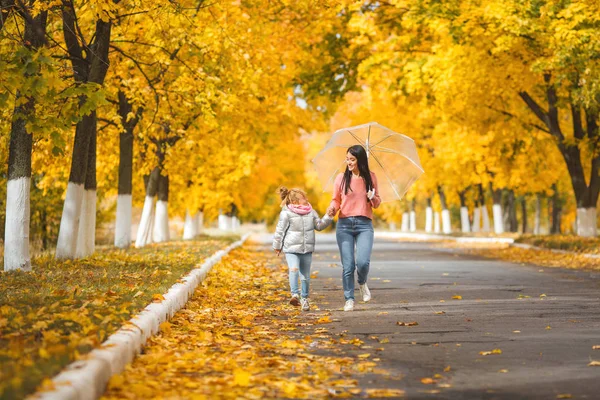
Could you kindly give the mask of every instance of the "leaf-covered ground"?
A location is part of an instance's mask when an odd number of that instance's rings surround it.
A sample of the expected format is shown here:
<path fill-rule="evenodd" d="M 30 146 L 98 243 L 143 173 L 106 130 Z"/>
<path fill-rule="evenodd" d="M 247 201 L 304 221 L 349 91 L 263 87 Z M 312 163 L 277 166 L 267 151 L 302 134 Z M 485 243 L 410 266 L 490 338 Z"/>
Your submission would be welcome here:
<path fill-rule="evenodd" d="M 58 261 L 49 256 L 33 259 L 33 272 L 22 272 L 0 273 L 0 399 L 22 398 L 36 389 L 43 381 L 59 372 L 65 365 L 87 353 L 153 300 L 153 296 L 165 293 L 171 285 L 213 253 L 231 243 L 236 237 L 211 238 L 201 237 L 195 241 L 157 244 L 140 249 L 117 250 L 105 249 L 88 258 L 70 261 Z"/>
<path fill-rule="evenodd" d="M 379 356 L 384 349 L 384 344 L 369 347 L 356 338 L 329 333 L 327 326 L 332 321 L 330 313 L 318 310 L 315 304 L 310 312 L 303 312 L 288 304 L 287 269 L 280 258 L 269 257 L 246 246 L 227 257 L 211 271 L 207 280 L 197 290 L 192 300 L 169 323 L 164 323 L 162 332 L 150 340 L 143 353 L 122 374 L 112 378 L 104 399 L 174 398 L 201 399 L 326 398 L 331 397 L 365 398 L 401 397 L 405 391 L 397 389 L 401 377 L 392 375 L 378 367 Z M 385 388 L 359 387 L 357 377 L 368 377 L 370 373 L 388 377 L 390 384 Z"/>
<path fill-rule="evenodd" d="M 600 270 L 600 259 L 586 257 L 582 254 L 567 254 L 555 253 L 548 250 L 525 249 L 514 247 L 507 247 L 503 248 L 488 248 L 472 249 L 466 250 L 470 253 L 489 258 L 500 259 L 520 264 L 529 264 L 547 267 L 565 268 L 572 269 L 581 269 Z"/>
<path fill-rule="evenodd" d="M 600 238 L 596 237 L 583 237 L 572 235 L 524 235 L 516 239 L 516 243 L 522 243 L 550 249 L 564 250 L 582 253 L 600 254 Z"/>

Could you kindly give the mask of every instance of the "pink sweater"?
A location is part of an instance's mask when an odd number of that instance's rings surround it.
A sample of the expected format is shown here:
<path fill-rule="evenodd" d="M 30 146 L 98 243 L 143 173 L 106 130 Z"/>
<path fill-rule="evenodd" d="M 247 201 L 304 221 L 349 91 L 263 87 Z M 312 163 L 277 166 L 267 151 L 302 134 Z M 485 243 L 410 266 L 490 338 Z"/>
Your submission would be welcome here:
<path fill-rule="evenodd" d="M 352 177 L 350 187 L 347 195 L 342 187 L 344 173 L 340 173 L 335 179 L 333 197 L 330 206 L 334 207 L 336 213 L 340 210 L 339 218 L 345 218 L 355 216 L 363 216 L 372 219 L 373 215 L 372 209 L 376 208 L 380 205 L 381 201 L 379 194 L 377 179 L 374 173 L 371 171 L 371 177 L 375 190 L 375 195 L 370 201 L 367 197 L 367 192 L 365 182 L 361 177 Z"/>

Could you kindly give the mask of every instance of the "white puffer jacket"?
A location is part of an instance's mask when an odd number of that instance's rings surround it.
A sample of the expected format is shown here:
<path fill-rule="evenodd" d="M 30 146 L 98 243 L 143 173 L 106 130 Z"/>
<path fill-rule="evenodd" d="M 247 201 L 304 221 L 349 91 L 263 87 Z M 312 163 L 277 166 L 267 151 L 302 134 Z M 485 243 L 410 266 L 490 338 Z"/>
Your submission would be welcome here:
<path fill-rule="evenodd" d="M 283 250 L 284 253 L 298 253 L 302 254 L 314 252 L 315 242 L 315 229 L 321 231 L 331 224 L 332 219 L 326 215 L 321 220 L 316 211 L 313 210 L 309 213 L 305 215 L 300 215 L 292 211 L 285 205 L 281 210 L 279 221 L 277 225 L 273 240 L 273 249 L 278 250 Z"/>

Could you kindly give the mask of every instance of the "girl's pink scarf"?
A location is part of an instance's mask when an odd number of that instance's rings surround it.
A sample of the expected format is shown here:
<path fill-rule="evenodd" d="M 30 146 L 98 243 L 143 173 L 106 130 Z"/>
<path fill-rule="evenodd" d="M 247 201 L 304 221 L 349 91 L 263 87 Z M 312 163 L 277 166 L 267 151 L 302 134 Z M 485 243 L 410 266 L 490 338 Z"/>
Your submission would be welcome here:
<path fill-rule="evenodd" d="M 308 214 L 312 211 L 312 207 L 309 202 L 309 204 L 305 205 L 289 204 L 286 206 L 293 212 L 300 215 L 304 215 Z"/>

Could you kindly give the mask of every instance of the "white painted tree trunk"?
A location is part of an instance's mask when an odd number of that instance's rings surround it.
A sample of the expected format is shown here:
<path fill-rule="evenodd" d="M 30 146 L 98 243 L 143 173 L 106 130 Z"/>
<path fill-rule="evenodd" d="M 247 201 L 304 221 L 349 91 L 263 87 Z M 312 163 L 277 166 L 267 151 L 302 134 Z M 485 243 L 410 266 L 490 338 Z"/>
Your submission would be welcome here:
<path fill-rule="evenodd" d="M 146 196 L 138 229 L 136 239 L 135 247 L 139 248 L 143 247 L 151 242 L 151 230 L 153 225 L 154 207 L 154 196 Z"/>
<path fill-rule="evenodd" d="M 169 239 L 168 212 L 168 202 L 163 200 L 158 200 L 156 203 L 156 210 L 154 226 L 154 241 L 158 243 L 168 241 Z"/>
<path fill-rule="evenodd" d="M 189 212 L 190 211 L 186 209 L 185 219 L 184 223 L 183 238 L 185 240 L 189 240 L 194 238 L 197 234 L 197 226 L 196 228 L 197 220 L 197 214 L 192 218 Z"/>
<path fill-rule="evenodd" d="M 84 195 L 84 185 L 69 182 L 67 188 L 66 197 L 63 208 L 55 256 L 58 259 L 74 258 L 76 252 L 79 226 L 82 206 L 82 202 Z"/>
<path fill-rule="evenodd" d="M 84 192 L 79 223 L 76 251 L 76 257 L 81 258 L 86 257 L 94 253 L 95 249 L 95 238 L 96 216 L 96 190 L 84 190 Z"/>
<path fill-rule="evenodd" d="M 227 230 L 227 216 L 222 214 L 219 214 L 218 219 L 218 226 L 219 230 Z"/>
<path fill-rule="evenodd" d="M 203 212 L 197 212 L 194 219 L 194 222 L 196 226 L 196 234 L 198 235 L 202 233 L 203 231 L 204 218 L 203 217 Z"/>
<path fill-rule="evenodd" d="M 494 231 L 496 234 L 500 234 L 504 233 L 504 229 L 502 215 L 502 208 L 500 204 L 494 204 L 493 207 L 493 213 Z"/>
<path fill-rule="evenodd" d="M 402 232 L 408 232 L 409 230 L 409 213 L 406 212 L 402 214 L 401 229 Z"/>
<path fill-rule="evenodd" d="M 119 248 L 128 248 L 131 244 L 132 207 L 132 195 L 128 194 L 119 194 L 117 200 L 116 220 L 115 227 L 115 236 L 114 245 Z"/>
<path fill-rule="evenodd" d="M 232 230 L 234 231 L 238 231 L 240 228 L 240 222 L 238 218 L 234 216 L 231 220 L 232 222 Z"/>
<path fill-rule="evenodd" d="M 435 213 L 434 211 L 434 233 L 439 233 L 441 232 L 440 219 L 440 213 L 436 211 Z"/>
<path fill-rule="evenodd" d="M 461 218 L 461 231 L 464 233 L 468 233 L 471 231 L 470 226 L 469 216 L 468 209 L 466 206 L 462 206 L 460 210 Z"/>
<path fill-rule="evenodd" d="M 448 234 L 452 233 L 451 222 L 450 213 L 448 209 L 444 209 L 443 211 L 442 209 L 442 227 L 443 233 Z"/>
<path fill-rule="evenodd" d="M 428 233 L 432 232 L 433 228 L 433 211 L 432 207 L 427 207 L 426 210 L 426 216 L 425 231 Z"/>
<path fill-rule="evenodd" d="M 597 232 L 597 211 L 595 207 L 593 208 L 577 208 L 577 235 L 585 237 L 592 237 L 596 236 Z"/>
<path fill-rule="evenodd" d="M 488 207 L 484 206 L 482 208 L 482 231 L 486 233 L 489 233 L 490 231 L 490 221 L 487 208 Z"/>
<path fill-rule="evenodd" d="M 472 232 L 476 232 L 474 233 L 480 232 L 481 228 L 481 207 L 476 207 L 474 210 L 473 221 Z"/>
<path fill-rule="evenodd" d="M 29 177 L 21 177 L 21 178 L 9 180 L 7 184 L 7 194 L 4 249 L 4 271 L 16 270 L 18 269 L 27 270 L 31 270 L 29 247 L 30 207 L 30 183 L 31 181 Z"/>
<path fill-rule="evenodd" d="M 395 231 L 397 229 L 396 224 L 397 223 L 391 222 L 389 224 L 389 230 L 391 231 Z"/>
<path fill-rule="evenodd" d="M 416 213 L 415 211 L 411 211 L 410 213 L 409 226 L 409 230 L 412 232 L 416 232 L 417 228 L 416 227 Z"/>

